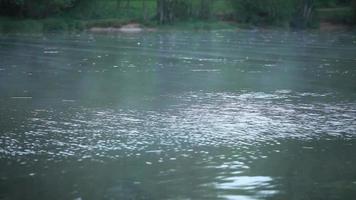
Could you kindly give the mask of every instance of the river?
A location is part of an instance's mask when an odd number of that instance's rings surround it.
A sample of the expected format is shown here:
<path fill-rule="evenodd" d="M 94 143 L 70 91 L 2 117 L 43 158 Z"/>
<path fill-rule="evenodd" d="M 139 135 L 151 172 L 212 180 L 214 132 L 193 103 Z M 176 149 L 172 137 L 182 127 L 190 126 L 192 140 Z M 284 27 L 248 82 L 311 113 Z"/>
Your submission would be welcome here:
<path fill-rule="evenodd" d="M 74 200 L 115 199 L 169 199 L 300 200 L 354 199 L 356 194 L 356 35 L 352 33 L 299 32 L 263 30 L 247 30 L 243 31 L 162 31 L 131 34 L 51 34 L 40 36 L 22 35 L 0 36 L 0 200 L 25 200 L 70 199 Z"/>

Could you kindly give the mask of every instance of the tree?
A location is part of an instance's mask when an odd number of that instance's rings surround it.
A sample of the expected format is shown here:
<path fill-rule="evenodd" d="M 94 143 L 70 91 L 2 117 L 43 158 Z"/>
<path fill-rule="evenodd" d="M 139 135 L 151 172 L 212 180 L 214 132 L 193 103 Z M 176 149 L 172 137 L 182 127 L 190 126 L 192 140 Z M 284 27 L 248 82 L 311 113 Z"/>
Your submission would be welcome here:
<path fill-rule="evenodd" d="M 209 19 L 211 16 L 211 7 L 213 2 L 211 1 L 213 0 L 200 0 L 200 1 L 199 18 L 204 19 Z"/>
<path fill-rule="evenodd" d="M 119 9 L 120 11 L 121 7 L 122 0 L 116 0 L 116 5 L 118 11 Z"/>
<path fill-rule="evenodd" d="M 143 12 L 142 10 L 143 14 L 143 18 L 145 22 L 147 19 L 147 14 L 148 16 L 147 10 L 147 6 L 146 1 L 148 0 L 142 0 L 142 4 Z"/>
<path fill-rule="evenodd" d="M 156 11 L 156 18 L 158 19 L 158 23 L 161 24 L 165 23 L 164 22 L 164 0 L 157 0 Z"/>
<path fill-rule="evenodd" d="M 353 14 L 353 22 L 352 20 L 353 24 L 356 24 L 356 0 L 352 0 L 352 4 Z"/>
<path fill-rule="evenodd" d="M 231 0 L 231 3 L 235 11 L 235 16 L 236 20 L 243 23 L 258 24 L 265 24 L 269 25 L 274 24 L 289 24 L 290 21 L 295 8 L 294 4 L 294 0 Z"/>
<path fill-rule="evenodd" d="M 157 13 L 158 23 L 161 24 L 171 23 L 173 19 L 173 11 L 171 5 L 172 7 L 172 1 L 174 0 L 157 0 Z"/>
<path fill-rule="evenodd" d="M 312 24 L 315 19 L 315 1 L 313 0 L 302 0 L 298 3 L 297 4 L 297 9 L 295 13 L 296 13 L 291 23 L 292 27 L 299 28 L 306 28 L 312 25 Z"/>
<path fill-rule="evenodd" d="M 29 17 L 38 18 L 42 18 L 57 14 L 65 9 L 73 7 L 75 0 L 50 0 L 52 1 L 46 0 L 0 0 L 0 11 L 2 15 L 17 16 Z"/>
<path fill-rule="evenodd" d="M 156 17 L 158 21 L 159 24 L 173 23 L 175 20 L 180 19 L 185 19 L 189 17 L 190 11 L 190 5 L 189 1 L 183 0 L 157 0 L 157 10 Z"/>

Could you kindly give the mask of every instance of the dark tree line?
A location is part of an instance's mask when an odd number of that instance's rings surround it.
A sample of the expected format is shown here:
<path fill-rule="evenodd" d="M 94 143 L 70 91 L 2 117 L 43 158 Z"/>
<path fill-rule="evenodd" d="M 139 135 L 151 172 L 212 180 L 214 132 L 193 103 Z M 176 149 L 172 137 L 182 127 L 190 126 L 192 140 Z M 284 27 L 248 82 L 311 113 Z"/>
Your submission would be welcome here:
<path fill-rule="evenodd" d="M 353 21 L 355 25 L 356 23 L 356 0 L 352 0 L 351 7 L 352 5 L 353 13 Z"/>
<path fill-rule="evenodd" d="M 57 13 L 66 11 L 68 9 L 72 8 L 76 0 L 0 0 L 0 14 L 4 16 L 21 17 L 25 17 L 44 18 Z"/>
<path fill-rule="evenodd" d="M 288 25 L 302 28 L 310 26 L 316 18 L 315 15 L 316 6 L 320 6 L 341 5 L 348 6 L 352 5 L 354 14 L 354 21 L 356 21 L 356 0 L 219 0 L 231 5 L 235 11 L 233 19 L 239 22 L 254 24 L 275 24 Z M 135 0 L 136 3 L 141 2 L 143 20 L 150 20 L 154 19 L 160 24 L 168 24 L 173 23 L 179 20 L 194 19 L 206 20 L 212 18 L 212 9 L 214 4 L 217 0 Z M 97 10 L 96 4 L 98 3 L 98 0 L 0 0 L 0 15 L 5 16 L 21 18 L 44 18 L 62 14 L 72 10 L 85 13 L 88 10 Z M 133 0 L 100 0 L 100 3 L 107 2 L 113 3 L 117 13 L 121 13 L 130 12 Z M 148 11 L 148 4 L 156 3 L 156 12 L 154 13 Z"/>
<path fill-rule="evenodd" d="M 82 8 L 82 13 L 91 6 L 95 6 L 96 0 L 0 0 L 0 15 L 4 16 L 30 18 L 44 18 L 56 15 L 78 7 Z M 213 0 L 140 0 L 142 3 L 142 17 L 147 20 L 149 17 L 147 6 L 148 2 L 152 2 L 156 1 L 156 13 L 155 17 L 160 24 L 172 23 L 178 19 L 196 18 L 203 19 L 208 19 L 211 14 L 211 5 Z M 131 4 L 131 0 L 99 0 L 102 1 L 110 1 L 116 3 L 117 12 L 126 12 L 130 10 Z M 193 5 L 193 1 L 196 5 Z"/>
<path fill-rule="evenodd" d="M 240 22 L 252 24 L 276 24 L 290 26 L 297 28 L 304 28 L 312 26 L 316 23 L 317 19 L 316 14 L 316 10 L 317 6 L 325 6 L 334 4 L 335 5 L 348 6 L 351 4 L 351 0 L 230 0 L 233 6 L 235 11 L 235 19 Z M 353 4 L 356 4 L 356 0 L 352 0 Z M 356 6 L 354 6 L 354 14 L 356 10 Z"/>
<path fill-rule="evenodd" d="M 315 4 L 315 0 L 302 0 L 301 2 L 297 3 L 296 12 L 295 14 L 292 22 L 291 25 L 298 28 L 304 28 L 308 26 L 309 26 L 310 23 L 312 23 L 314 17 Z"/>
<path fill-rule="evenodd" d="M 161 24 L 172 23 L 177 20 L 192 18 L 203 19 L 209 19 L 211 16 L 211 9 L 213 1 L 214 0 L 201 0 L 197 1 L 187 0 L 157 0 L 157 10 L 156 17 L 159 23 Z M 194 5 L 192 4 L 195 3 Z"/>

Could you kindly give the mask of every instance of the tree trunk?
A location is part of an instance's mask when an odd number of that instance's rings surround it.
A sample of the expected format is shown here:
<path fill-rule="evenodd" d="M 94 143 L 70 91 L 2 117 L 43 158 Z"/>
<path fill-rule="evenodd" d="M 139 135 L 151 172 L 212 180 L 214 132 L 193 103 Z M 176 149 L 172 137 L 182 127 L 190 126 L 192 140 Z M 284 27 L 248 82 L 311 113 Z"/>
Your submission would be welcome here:
<path fill-rule="evenodd" d="M 174 10 L 174 6 L 176 2 L 173 0 L 157 0 L 157 19 L 159 24 L 163 24 L 172 22 L 174 20 L 175 16 Z"/>
<path fill-rule="evenodd" d="M 118 10 L 122 9 L 121 8 L 121 0 L 116 0 L 117 11 Z"/>
<path fill-rule="evenodd" d="M 163 24 L 164 22 L 164 0 L 157 0 L 157 16 L 158 22 L 159 24 Z"/>
<path fill-rule="evenodd" d="M 292 26 L 296 28 L 301 28 L 303 29 L 309 26 L 313 19 L 313 16 L 315 8 L 314 4 L 314 0 L 304 0 L 299 4 L 299 8 L 297 12 L 297 13 L 292 22 Z"/>
<path fill-rule="evenodd" d="M 211 6 L 212 2 L 209 0 L 200 0 L 199 18 L 200 17 L 202 19 L 209 19 L 211 14 Z"/>
<path fill-rule="evenodd" d="M 306 27 L 310 22 L 312 19 L 312 13 L 314 9 L 314 0 L 305 0 L 304 4 L 305 4 L 304 8 L 303 17 L 305 24 Z"/>
<path fill-rule="evenodd" d="M 142 0 L 143 13 L 143 17 L 144 21 L 147 21 L 147 6 L 146 1 L 148 0 Z"/>
<path fill-rule="evenodd" d="M 353 22 L 352 20 L 353 24 L 356 24 L 356 0 L 352 0 L 351 5 L 352 3 L 353 15 Z"/>

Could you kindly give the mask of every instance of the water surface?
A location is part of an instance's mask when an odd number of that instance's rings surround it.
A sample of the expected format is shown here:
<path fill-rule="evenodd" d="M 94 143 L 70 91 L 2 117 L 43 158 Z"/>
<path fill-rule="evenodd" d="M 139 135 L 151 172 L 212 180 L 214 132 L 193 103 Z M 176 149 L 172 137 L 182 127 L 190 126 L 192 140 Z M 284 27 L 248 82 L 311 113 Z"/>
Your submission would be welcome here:
<path fill-rule="evenodd" d="M 234 199 L 240 200 L 281 199 L 352 199 L 356 194 L 356 37 L 353 33 L 290 32 L 272 31 L 235 31 L 189 32 L 178 31 L 135 34 L 97 35 L 86 34 L 33 36 L 0 36 L 0 200 L 21 199 L 71 199 L 75 200 L 108 199 Z"/>

